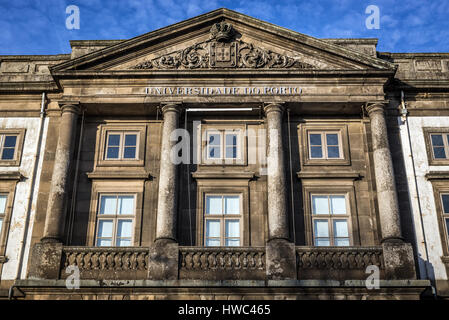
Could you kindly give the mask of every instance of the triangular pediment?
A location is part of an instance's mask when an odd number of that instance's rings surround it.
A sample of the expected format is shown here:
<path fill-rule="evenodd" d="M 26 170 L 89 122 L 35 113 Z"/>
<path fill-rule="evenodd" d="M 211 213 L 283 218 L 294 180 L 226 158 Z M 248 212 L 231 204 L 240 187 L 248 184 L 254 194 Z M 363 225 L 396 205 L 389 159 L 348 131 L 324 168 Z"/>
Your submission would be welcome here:
<path fill-rule="evenodd" d="M 51 69 L 52 73 L 76 71 L 125 71 L 134 72 L 166 70 L 245 69 L 263 70 L 267 69 L 316 71 L 321 70 L 394 70 L 395 66 L 389 62 L 315 38 L 267 23 L 227 9 L 220 9 L 107 47 L 56 66 Z"/>

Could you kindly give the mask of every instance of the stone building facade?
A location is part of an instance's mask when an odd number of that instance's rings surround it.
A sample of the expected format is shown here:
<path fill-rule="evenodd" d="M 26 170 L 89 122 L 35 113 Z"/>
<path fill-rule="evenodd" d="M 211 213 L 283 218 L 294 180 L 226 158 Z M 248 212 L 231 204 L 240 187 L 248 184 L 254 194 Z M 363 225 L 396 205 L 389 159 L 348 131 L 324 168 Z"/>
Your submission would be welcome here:
<path fill-rule="evenodd" d="M 71 41 L 72 54 L 52 56 L 0 56 L 0 204 L 2 224 L 0 243 L 1 297 L 23 299 L 415 299 L 429 295 L 448 297 L 448 251 L 449 191 L 449 54 L 401 54 L 376 52 L 377 39 L 317 39 L 225 9 L 218 10 L 128 40 L 106 41 Z"/>

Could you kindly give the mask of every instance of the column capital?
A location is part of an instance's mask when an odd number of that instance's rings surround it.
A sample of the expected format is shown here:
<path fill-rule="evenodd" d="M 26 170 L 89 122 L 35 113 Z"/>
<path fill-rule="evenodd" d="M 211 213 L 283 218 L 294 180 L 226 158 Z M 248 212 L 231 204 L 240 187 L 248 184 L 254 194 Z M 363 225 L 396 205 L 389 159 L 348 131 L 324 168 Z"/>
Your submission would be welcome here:
<path fill-rule="evenodd" d="M 365 106 L 365 110 L 367 111 L 368 115 L 371 115 L 373 113 L 379 112 L 383 113 L 385 112 L 385 108 L 387 104 L 386 102 L 374 102 L 370 103 L 367 103 Z"/>
<path fill-rule="evenodd" d="M 60 103 L 59 101 L 59 106 L 63 114 L 64 113 L 69 112 L 73 113 L 78 114 L 81 112 L 81 107 L 79 101 L 61 101 Z"/>
<path fill-rule="evenodd" d="M 264 103 L 263 109 L 266 115 L 267 115 L 272 112 L 278 112 L 282 114 L 285 108 L 284 104 L 286 104 L 283 102 L 272 102 L 268 103 Z"/>
<path fill-rule="evenodd" d="M 162 113 L 163 115 L 168 112 L 173 112 L 180 113 L 182 104 L 181 102 L 170 102 L 166 103 L 162 103 L 161 106 Z"/>

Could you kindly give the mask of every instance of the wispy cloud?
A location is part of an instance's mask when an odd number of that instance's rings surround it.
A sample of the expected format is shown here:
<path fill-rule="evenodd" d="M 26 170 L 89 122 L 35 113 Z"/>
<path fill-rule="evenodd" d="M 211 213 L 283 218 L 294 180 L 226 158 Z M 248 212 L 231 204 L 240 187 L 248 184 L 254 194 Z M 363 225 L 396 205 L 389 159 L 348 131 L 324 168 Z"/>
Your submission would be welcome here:
<path fill-rule="evenodd" d="M 308 1 L 280 0 L 275 2 L 264 0 L 191 0 L 187 1 L 173 0 L 46 0 L 0 0 L 0 54 L 53 54 L 70 52 L 69 40 L 82 39 L 127 39 L 166 26 L 221 7 L 226 7 L 243 13 L 299 32 L 320 38 L 375 37 L 379 38 L 378 50 L 397 52 L 449 52 L 449 1 L 413 0 L 406 3 L 394 0 L 374 0 L 370 1 L 350 0 L 324 0 Z M 81 16 L 81 28 L 77 30 L 67 30 L 65 26 L 66 7 L 73 4 L 80 8 Z M 365 25 L 366 14 L 364 9 L 369 5 L 377 5 L 380 10 L 380 29 L 367 29 Z"/>

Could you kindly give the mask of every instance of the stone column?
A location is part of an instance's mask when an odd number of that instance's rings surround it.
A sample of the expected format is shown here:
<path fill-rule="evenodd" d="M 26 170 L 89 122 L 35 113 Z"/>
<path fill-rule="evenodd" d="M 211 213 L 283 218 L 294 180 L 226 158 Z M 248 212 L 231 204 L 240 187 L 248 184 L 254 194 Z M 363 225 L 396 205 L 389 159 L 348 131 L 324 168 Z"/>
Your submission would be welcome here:
<path fill-rule="evenodd" d="M 179 116 L 181 104 L 177 103 L 173 103 L 163 105 L 162 110 L 164 120 L 162 134 L 161 158 L 160 163 L 159 188 L 158 195 L 157 221 L 156 232 L 156 241 L 164 240 L 170 242 L 176 242 L 177 204 L 177 165 L 172 161 L 171 156 L 172 149 L 176 142 L 170 140 L 171 132 L 178 128 Z"/>
<path fill-rule="evenodd" d="M 400 222 L 399 208 L 391 153 L 389 146 L 387 128 L 384 107 L 384 103 L 373 103 L 367 105 L 366 109 L 368 113 L 371 123 L 371 130 L 373 149 L 373 157 L 377 191 L 382 238 L 383 257 L 385 264 L 385 279 L 416 279 L 416 274 L 413 250 L 411 244 L 404 242 L 402 236 Z"/>
<path fill-rule="evenodd" d="M 382 242 L 393 242 L 402 241 L 398 201 L 394 175 L 392 159 L 389 146 L 387 129 L 383 103 L 373 103 L 366 107 L 371 123 L 371 130 L 373 149 L 373 157 L 377 191 L 379 208 L 379 212 L 382 236 Z"/>
<path fill-rule="evenodd" d="M 269 240 L 276 239 L 289 239 L 289 232 L 287 210 L 286 185 L 284 155 L 282 136 L 282 122 L 283 108 L 281 104 L 271 103 L 264 106 L 264 111 L 266 115 L 267 123 L 267 146 L 268 150 L 267 159 L 267 177 L 268 199 L 268 216 Z"/>
<path fill-rule="evenodd" d="M 67 179 L 69 172 L 73 149 L 73 138 L 75 133 L 78 115 L 80 110 L 79 106 L 75 104 L 65 104 L 61 106 L 62 112 L 59 127 L 58 141 L 56 151 L 50 190 L 47 207 L 44 231 L 42 242 L 61 242 L 64 225 L 64 204 L 66 196 Z"/>
<path fill-rule="evenodd" d="M 289 241 L 289 228 L 287 210 L 286 185 L 284 156 L 284 152 L 282 134 L 282 122 L 283 108 L 282 104 L 276 103 L 271 103 L 264 106 L 267 122 L 267 145 L 268 149 L 267 162 L 268 215 L 268 221 L 269 237 L 266 249 L 266 272 L 268 280 L 278 280 L 297 279 L 295 244 Z"/>

